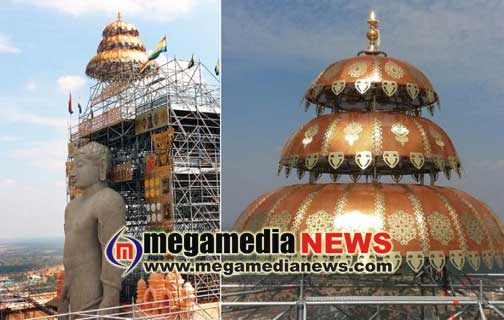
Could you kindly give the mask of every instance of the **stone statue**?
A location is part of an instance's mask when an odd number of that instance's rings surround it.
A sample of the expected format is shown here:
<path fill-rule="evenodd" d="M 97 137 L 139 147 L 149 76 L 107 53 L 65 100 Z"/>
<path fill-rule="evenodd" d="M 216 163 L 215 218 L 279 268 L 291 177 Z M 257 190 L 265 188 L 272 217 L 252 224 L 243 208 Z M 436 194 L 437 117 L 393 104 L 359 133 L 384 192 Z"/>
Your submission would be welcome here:
<path fill-rule="evenodd" d="M 107 178 L 111 165 L 111 156 L 110 151 L 107 147 L 95 142 L 90 143 L 79 148 L 74 158 L 74 166 L 69 178 L 74 179 L 75 186 L 83 193 L 69 202 L 65 211 L 64 274 L 64 283 L 61 296 L 61 303 L 59 313 L 75 312 L 119 306 L 119 296 L 121 288 L 121 278 L 122 270 L 109 263 L 104 254 L 104 247 L 115 232 L 125 225 L 125 203 L 119 193 L 107 187 Z M 100 314 L 112 313 L 114 311 L 101 311 Z"/>

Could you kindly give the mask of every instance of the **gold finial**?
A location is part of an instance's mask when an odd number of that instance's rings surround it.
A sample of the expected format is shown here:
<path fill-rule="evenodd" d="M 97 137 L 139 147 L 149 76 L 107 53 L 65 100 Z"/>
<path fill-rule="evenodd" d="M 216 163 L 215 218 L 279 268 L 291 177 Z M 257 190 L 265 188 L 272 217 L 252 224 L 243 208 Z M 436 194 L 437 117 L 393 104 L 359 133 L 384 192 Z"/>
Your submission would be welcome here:
<path fill-rule="evenodd" d="M 117 20 L 121 20 L 122 16 L 121 18 L 121 13 L 122 12 L 118 11 L 117 16 Z"/>
<path fill-rule="evenodd" d="M 368 21 L 369 27 L 369 29 L 367 33 L 367 37 L 369 41 L 368 50 L 369 51 L 377 51 L 378 47 L 379 34 L 378 25 L 379 21 L 376 19 L 376 15 L 374 11 L 375 10 L 371 10 Z"/>

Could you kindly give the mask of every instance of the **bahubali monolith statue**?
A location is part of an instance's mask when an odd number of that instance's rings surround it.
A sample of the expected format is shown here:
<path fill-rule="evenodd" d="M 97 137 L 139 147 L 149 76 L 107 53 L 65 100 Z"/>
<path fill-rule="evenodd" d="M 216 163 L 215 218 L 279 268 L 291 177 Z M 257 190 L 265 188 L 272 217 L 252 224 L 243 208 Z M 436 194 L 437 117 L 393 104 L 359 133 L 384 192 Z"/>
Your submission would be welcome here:
<path fill-rule="evenodd" d="M 64 265 L 65 273 L 59 313 L 74 312 L 114 307 L 119 306 L 119 296 L 121 288 L 121 278 L 122 270 L 109 263 L 105 257 L 104 250 L 107 243 L 116 231 L 125 225 L 125 203 L 120 194 L 107 186 L 107 179 L 111 164 L 111 154 L 109 148 L 94 141 L 78 149 L 74 159 L 74 166 L 70 175 L 81 194 L 69 202 L 65 211 L 65 220 Z M 105 311 L 99 314 L 110 313 Z"/>

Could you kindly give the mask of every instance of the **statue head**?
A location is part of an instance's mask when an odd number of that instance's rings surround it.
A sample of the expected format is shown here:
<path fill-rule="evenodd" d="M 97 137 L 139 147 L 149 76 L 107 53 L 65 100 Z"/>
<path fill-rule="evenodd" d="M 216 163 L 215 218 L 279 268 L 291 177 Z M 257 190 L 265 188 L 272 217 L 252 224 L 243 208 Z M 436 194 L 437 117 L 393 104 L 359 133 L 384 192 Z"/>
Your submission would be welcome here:
<path fill-rule="evenodd" d="M 98 182 L 106 182 L 111 166 L 111 154 L 109 148 L 96 142 L 90 142 L 77 150 L 74 160 L 74 166 L 70 176 L 75 180 L 75 186 L 84 189 L 93 185 Z"/>

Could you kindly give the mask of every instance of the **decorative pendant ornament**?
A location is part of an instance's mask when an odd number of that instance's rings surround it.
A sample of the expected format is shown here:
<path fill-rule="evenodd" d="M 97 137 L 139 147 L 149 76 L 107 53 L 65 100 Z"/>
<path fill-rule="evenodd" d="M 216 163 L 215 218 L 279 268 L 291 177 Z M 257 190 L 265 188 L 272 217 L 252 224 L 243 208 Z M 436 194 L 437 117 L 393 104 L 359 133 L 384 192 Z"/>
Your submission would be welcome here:
<path fill-rule="evenodd" d="M 419 272 L 423 266 L 424 264 L 424 255 L 422 251 L 407 251 L 406 261 L 409 267 L 415 272 Z"/>
<path fill-rule="evenodd" d="M 306 130 L 304 134 L 305 138 L 302 141 L 304 147 L 306 148 L 306 146 L 312 142 L 314 136 L 318 133 L 319 127 L 319 126 L 317 123 Z"/>
<path fill-rule="evenodd" d="M 297 167 L 299 159 L 299 156 L 295 155 L 294 155 L 290 157 L 289 161 L 288 166 L 292 168 Z"/>
<path fill-rule="evenodd" d="M 370 166 L 372 162 L 372 153 L 369 151 L 360 151 L 362 152 L 357 152 L 355 156 L 355 161 L 358 166 L 363 170 L 364 170 Z"/>
<path fill-rule="evenodd" d="M 395 140 L 401 144 L 403 146 L 408 142 L 408 138 L 409 130 L 401 123 L 398 122 L 393 124 L 391 128 L 391 132 L 395 135 Z"/>
<path fill-rule="evenodd" d="M 344 161 L 344 156 L 343 152 L 330 152 L 328 156 L 328 161 L 331 167 L 336 170 L 337 169 L 341 166 Z"/>
<path fill-rule="evenodd" d="M 362 131 L 363 129 L 361 125 L 356 122 L 352 122 L 346 126 L 344 130 L 345 135 L 345 139 L 351 146 L 359 139 L 359 135 Z"/>
<path fill-rule="evenodd" d="M 428 108 L 429 114 L 432 116 L 434 116 L 434 107 L 433 105 L 429 105 Z"/>
<path fill-rule="evenodd" d="M 386 95 L 390 97 L 394 95 L 397 91 L 398 87 L 397 83 L 394 81 L 383 81 L 382 84 L 382 89 Z"/>
<path fill-rule="evenodd" d="M 432 105 L 435 101 L 435 96 L 434 91 L 430 89 L 426 89 L 425 91 L 427 102 L 431 104 L 432 107 L 435 107 Z"/>
<path fill-rule="evenodd" d="M 318 98 L 321 93 L 323 89 L 323 87 L 321 86 L 317 86 L 313 88 L 312 89 L 312 93 L 311 91 L 312 96 L 315 100 L 318 99 Z"/>
<path fill-rule="evenodd" d="M 417 85 L 412 83 L 407 83 L 406 85 L 406 89 L 408 94 L 412 100 L 416 99 L 419 93 L 419 89 Z"/>
<path fill-rule="evenodd" d="M 396 151 L 384 151 L 383 155 L 383 159 L 387 166 L 391 168 L 395 168 L 398 164 L 400 159 L 399 153 Z"/>
<path fill-rule="evenodd" d="M 310 101 L 306 100 L 305 101 L 304 110 L 306 113 L 309 108 L 311 104 Z"/>
<path fill-rule="evenodd" d="M 321 175 L 321 173 L 319 172 L 309 172 L 309 177 L 310 183 L 316 183 L 319 179 Z"/>
<path fill-rule="evenodd" d="M 325 108 L 325 107 L 321 105 L 317 105 L 316 108 L 316 112 L 317 116 L 319 116 L 324 112 Z"/>
<path fill-rule="evenodd" d="M 280 176 L 281 172 L 283 168 L 283 165 L 280 164 L 278 167 L 277 174 L 277 176 Z"/>
<path fill-rule="evenodd" d="M 437 181 L 439 176 L 439 172 L 437 171 L 432 171 L 428 174 L 430 175 L 431 183 L 433 184 Z"/>
<path fill-rule="evenodd" d="M 440 157 L 442 156 L 437 155 L 433 155 L 432 158 L 433 162 L 435 166 L 438 170 L 443 170 L 444 166 L 444 160 Z"/>
<path fill-rule="evenodd" d="M 391 251 L 391 252 L 383 256 L 383 262 L 388 263 L 390 263 L 392 267 L 392 273 L 394 273 L 398 271 L 402 263 L 402 259 L 401 255 L 399 251 Z"/>
<path fill-rule="evenodd" d="M 370 89 L 371 85 L 371 81 L 367 79 L 360 79 L 355 82 L 355 87 L 357 91 L 361 94 L 363 94 L 367 92 Z"/>
<path fill-rule="evenodd" d="M 413 172 L 412 177 L 415 181 L 416 182 L 420 182 L 421 180 L 421 174 L 419 173 L 414 173 Z"/>
<path fill-rule="evenodd" d="M 288 178 L 290 174 L 291 168 L 290 166 L 286 166 L 284 171 L 285 173 L 285 177 Z"/>
<path fill-rule="evenodd" d="M 345 88 L 346 84 L 347 83 L 343 80 L 337 80 L 332 84 L 331 89 L 334 94 L 335 95 L 337 96 L 342 93 Z"/>
<path fill-rule="evenodd" d="M 488 250 L 486 250 L 482 252 L 483 260 L 484 263 L 488 269 L 492 269 L 493 267 L 493 256 L 492 251 Z"/>
<path fill-rule="evenodd" d="M 423 166 L 425 161 L 423 153 L 413 152 L 411 152 L 410 155 L 410 161 L 416 169 L 421 169 Z"/>
<path fill-rule="evenodd" d="M 464 266 L 465 260 L 464 252 L 461 250 L 451 250 L 449 253 L 449 259 L 452 264 L 459 270 L 462 270 L 463 266 Z"/>
<path fill-rule="evenodd" d="M 468 254 L 468 261 L 473 270 L 478 271 L 480 267 L 481 261 L 480 255 L 479 255 L 477 251 L 469 251 Z"/>
<path fill-rule="evenodd" d="M 444 170 L 445 177 L 449 180 L 451 179 L 451 169 L 449 167 L 445 167 Z"/>
<path fill-rule="evenodd" d="M 431 265 L 436 271 L 440 272 L 442 271 L 444 266 L 445 266 L 446 260 L 443 251 L 429 251 L 429 261 Z"/>
<path fill-rule="evenodd" d="M 340 175 L 338 174 L 331 174 L 330 176 L 332 181 L 335 182 L 337 182 L 338 178 L 339 180 Z"/>
<path fill-rule="evenodd" d="M 319 154 L 317 153 L 307 154 L 305 161 L 306 168 L 309 170 L 313 169 L 313 168 L 317 163 L 319 159 Z"/>

